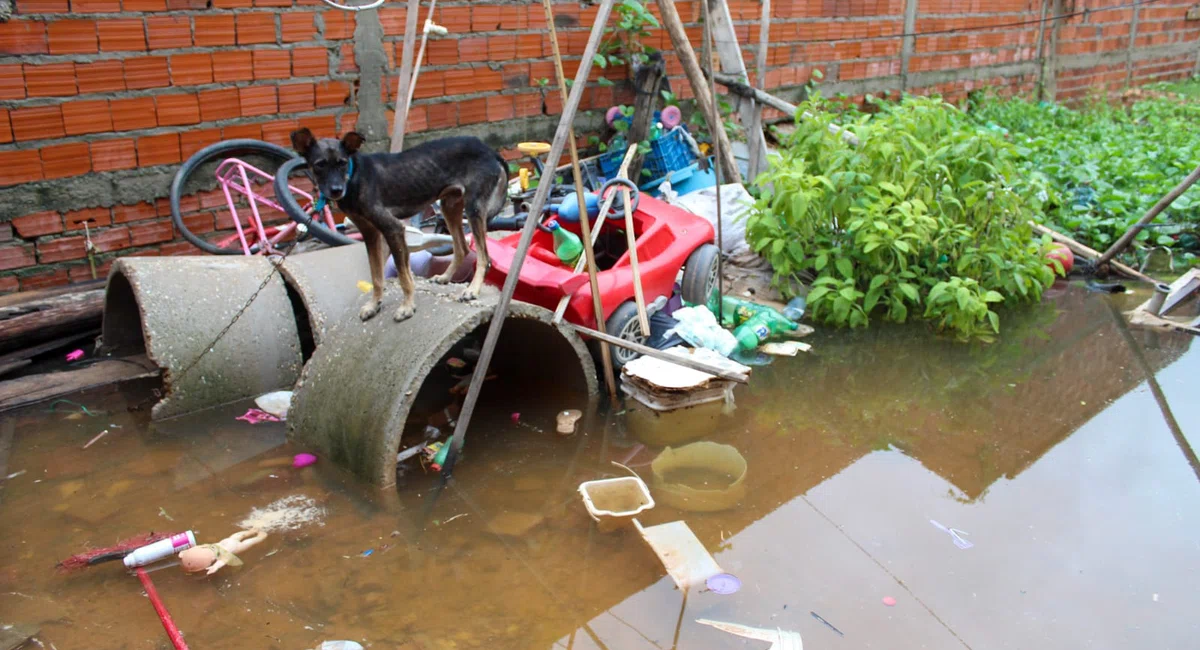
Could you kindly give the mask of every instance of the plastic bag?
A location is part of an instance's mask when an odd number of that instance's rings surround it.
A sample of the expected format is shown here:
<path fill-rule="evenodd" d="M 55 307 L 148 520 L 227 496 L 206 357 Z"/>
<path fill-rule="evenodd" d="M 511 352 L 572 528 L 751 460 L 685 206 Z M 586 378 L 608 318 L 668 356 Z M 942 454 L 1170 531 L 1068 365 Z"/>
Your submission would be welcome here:
<path fill-rule="evenodd" d="M 676 310 L 672 316 L 679 321 L 677 325 L 664 334 L 664 338 L 669 338 L 672 334 L 676 334 L 693 346 L 710 349 L 726 357 L 733 353 L 738 347 L 737 339 L 729 332 L 721 327 L 716 318 L 705 306 L 699 305 L 694 307 L 687 307 Z"/>

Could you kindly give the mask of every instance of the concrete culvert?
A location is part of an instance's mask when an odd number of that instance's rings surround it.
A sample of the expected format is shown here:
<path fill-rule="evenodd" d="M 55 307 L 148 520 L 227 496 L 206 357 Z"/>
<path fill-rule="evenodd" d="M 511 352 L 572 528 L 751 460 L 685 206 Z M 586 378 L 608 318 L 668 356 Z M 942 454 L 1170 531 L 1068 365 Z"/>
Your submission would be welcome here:
<path fill-rule="evenodd" d="M 487 287 L 478 301 L 463 304 L 454 300 L 462 286 L 442 286 L 418 280 L 417 312 L 411 319 L 397 323 L 390 317 L 402 297 L 394 287 L 386 294 L 382 313 L 364 324 L 352 309 L 327 331 L 311 360 L 306 364 L 289 410 L 289 435 L 299 443 L 372 483 L 388 487 L 396 481 L 396 455 L 404 444 L 417 444 L 426 412 L 439 408 L 454 381 L 445 370 L 444 359 L 457 354 L 472 340 L 482 342 L 499 296 L 494 288 Z M 548 309 L 513 301 L 489 371 L 500 378 L 484 385 L 480 413 L 487 411 L 485 404 L 519 394 L 528 399 L 571 391 L 597 394 L 596 369 L 582 340 L 570 329 L 553 325 Z"/>

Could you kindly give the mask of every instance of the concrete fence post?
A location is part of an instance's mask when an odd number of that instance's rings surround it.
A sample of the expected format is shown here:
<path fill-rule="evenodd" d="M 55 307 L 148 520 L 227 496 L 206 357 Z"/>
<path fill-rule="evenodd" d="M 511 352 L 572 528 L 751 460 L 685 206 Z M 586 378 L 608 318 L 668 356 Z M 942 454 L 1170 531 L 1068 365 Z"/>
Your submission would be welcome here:
<path fill-rule="evenodd" d="M 1127 88 L 1131 87 L 1134 72 L 1133 55 L 1139 26 L 1140 12 L 1140 5 L 1135 5 L 1132 10 L 1132 17 L 1130 30 L 1126 54 L 1126 71 L 1124 87 Z"/>
<path fill-rule="evenodd" d="M 911 36 L 915 31 L 919 0 L 906 0 L 903 31 L 905 35 L 902 42 L 900 72 L 901 91 L 905 93 L 908 89 L 908 81 L 910 61 L 915 49 L 915 37 Z"/>

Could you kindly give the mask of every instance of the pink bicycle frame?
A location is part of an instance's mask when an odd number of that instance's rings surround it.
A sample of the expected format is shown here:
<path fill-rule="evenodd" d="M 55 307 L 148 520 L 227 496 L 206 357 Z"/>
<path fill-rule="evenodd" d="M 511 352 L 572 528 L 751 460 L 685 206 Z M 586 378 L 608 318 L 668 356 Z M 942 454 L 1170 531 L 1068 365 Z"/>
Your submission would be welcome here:
<path fill-rule="evenodd" d="M 233 195 L 234 190 L 247 197 L 252 216 L 248 224 L 254 227 L 263 255 L 275 252 L 274 245 L 294 232 L 299 224 L 293 221 L 281 228 L 272 228 L 274 236 L 269 236 L 263 225 L 258 206 L 262 204 L 286 214 L 282 206 L 270 198 L 255 192 L 250 177 L 270 183 L 274 180 L 273 176 L 237 158 L 230 158 L 225 160 L 217 167 L 216 174 L 230 210 L 237 236 L 246 255 L 253 254 L 247 241 Z M 313 204 L 313 196 L 289 184 L 289 190 L 306 201 L 308 206 Z M 325 225 L 331 230 L 336 229 L 331 209 L 327 206 L 323 210 Z"/>

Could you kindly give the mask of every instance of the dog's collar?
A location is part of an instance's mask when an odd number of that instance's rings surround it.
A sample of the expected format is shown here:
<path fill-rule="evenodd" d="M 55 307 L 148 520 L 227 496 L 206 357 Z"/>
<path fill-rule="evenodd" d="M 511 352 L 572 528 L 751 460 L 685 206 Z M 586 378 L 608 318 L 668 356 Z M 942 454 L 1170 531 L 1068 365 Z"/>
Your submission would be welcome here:
<path fill-rule="evenodd" d="M 314 203 L 314 211 L 318 213 L 323 212 L 329 203 L 328 199 L 322 194 L 318 187 L 317 192 L 317 199 Z M 349 182 L 353 177 L 355 170 L 354 159 L 352 157 L 348 159 L 348 165 L 347 182 Z"/>

